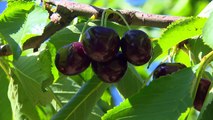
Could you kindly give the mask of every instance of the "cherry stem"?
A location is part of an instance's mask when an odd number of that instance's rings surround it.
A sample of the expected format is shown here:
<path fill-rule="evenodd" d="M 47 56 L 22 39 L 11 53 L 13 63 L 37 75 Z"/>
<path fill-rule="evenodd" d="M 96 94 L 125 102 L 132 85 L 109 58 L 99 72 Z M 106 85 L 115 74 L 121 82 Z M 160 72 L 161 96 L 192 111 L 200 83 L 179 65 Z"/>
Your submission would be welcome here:
<path fill-rule="evenodd" d="M 119 12 L 115 11 L 114 11 L 111 9 L 105 9 L 102 14 L 101 22 L 101 26 L 102 26 L 106 27 L 107 25 L 107 20 L 110 14 L 117 14 L 124 22 L 129 30 L 131 30 L 131 29 L 128 23 L 125 19 Z"/>
<path fill-rule="evenodd" d="M 93 14 L 87 21 L 84 25 L 82 29 L 82 31 L 79 37 L 79 38 L 78 42 L 82 42 L 83 33 L 84 33 L 87 27 L 88 23 L 96 18 L 95 14 L 94 16 Z"/>
<path fill-rule="evenodd" d="M 106 25 L 104 21 L 105 21 L 105 17 L 106 11 L 109 9 L 107 9 L 103 11 L 101 18 L 101 26 L 104 26 L 105 28 Z"/>

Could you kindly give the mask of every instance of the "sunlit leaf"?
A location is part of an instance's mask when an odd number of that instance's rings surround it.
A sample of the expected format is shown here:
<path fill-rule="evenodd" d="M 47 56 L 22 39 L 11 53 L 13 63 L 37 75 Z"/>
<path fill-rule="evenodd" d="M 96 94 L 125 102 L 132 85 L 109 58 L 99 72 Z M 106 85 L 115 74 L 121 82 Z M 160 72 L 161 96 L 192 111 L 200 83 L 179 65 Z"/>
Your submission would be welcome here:
<path fill-rule="evenodd" d="M 13 66 L 14 64 L 14 68 L 12 71 L 12 75 L 10 83 L 9 92 L 9 97 L 12 104 L 13 113 L 15 113 L 15 117 L 17 117 L 17 119 L 21 119 L 24 115 L 24 118 L 36 119 L 40 119 L 36 110 L 36 106 L 41 105 L 45 105 L 51 102 L 53 96 L 52 92 L 51 92 L 46 89 L 47 85 L 46 81 L 47 82 L 54 80 L 53 79 L 51 72 L 51 61 L 49 53 L 47 50 L 45 50 L 38 55 L 25 56 L 21 56 L 17 61 L 14 61 Z"/>
<path fill-rule="evenodd" d="M 34 3 L 30 2 L 23 3 L 21 2 L 15 2 L 8 7 L 6 9 L 0 16 L 0 32 L 4 37 L 4 38 L 9 44 L 13 53 L 15 59 L 19 59 L 18 58 L 21 54 L 21 49 L 18 43 L 11 35 L 14 34 L 20 30 L 22 25 L 23 25 L 26 19 L 27 14 L 33 9 L 34 5 Z"/>
<path fill-rule="evenodd" d="M 41 85 L 38 83 L 31 77 L 23 73 L 19 70 L 14 70 L 12 74 L 13 74 L 13 78 L 10 80 L 9 91 L 8 89 L 9 99 L 10 99 L 13 112 L 16 119 L 39 119 L 38 112 L 37 114 L 36 107 L 38 105 L 44 105 L 50 102 L 52 98 L 52 93 L 48 91 L 42 91 Z M 36 74 L 33 75 L 36 76 Z"/>
<path fill-rule="evenodd" d="M 8 91 L 8 96 L 11 103 L 11 104 L 13 115 L 17 120 L 22 119 L 39 119 L 38 113 L 37 112 L 35 108 L 36 108 L 35 104 L 33 104 L 32 98 L 31 94 L 29 97 L 29 92 L 28 92 L 28 96 L 25 92 L 25 90 L 28 91 L 29 91 L 29 87 L 27 90 L 23 88 L 25 86 L 22 86 L 20 82 L 18 77 L 15 75 L 13 75 L 13 79 L 10 80 L 10 83 Z M 32 89 L 32 85 L 31 87 L 30 89 Z M 24 77 L 23 79 L 25 79 Z M 25 84 L 27 84 L 26 82 Z"/>
<path fill-rule="evenodd" d="M 211 1 L 199 14 L 198 16 L 201 17 L 209 17 L 210 15 L 213 11 L 213 1 Z"/>
<path fill-rule="evenodd" d="M 202 34 L 202 30 L 207 19 L 205 18 L 192 17 L 188 18 L 180 20 L 177 21 L 168 26 L 167 28 L 162 35 L 158 41 L 158 43 L 154 48 L 153 52 L 154 52 L 152 59 L 151 58 L 150 63 L 154 61 L 158 56 L 164 53 L 167 53 L 169 49 L 173 47 L 179 43 L 189 38 L 201 35 Z"/>
<path fill-rule="evenodd" d="M 110 92 L 110 91 L 109 87 L 108 89 L 106 89 L 100 99 L 97 104 L 100 106 L 103 112 L 107 112 L 108 110 L 113 108 L 114 106 L 113 97 Z"/>
<path fill-rule="evenodd" d="M 28 37 L 32 37 L 37 35 L 41 35 L 43 32 L 43 30 L 48 21 L 47 22 L 48 16 L 48 15 L 47 11 L 46 11 L 40 7 L 38 6 L 36 6 L 27 16 L 25 21 L 24 22 L 24 23 L 18 32 L 12 35 L 12 37 L 17 43 L 22 44 L 28 39 L 30 38 Z M 40 17 L 38 20 L 38 16 Z"/>
<path fill-rule="evenodd" d="M 189 54 L 189 51 L 187 54 L 187 52 L 182 50 L 181 48 L 180 50 L 178 50 L 177 54 L 175 56 L 175 62 L 183 63 L 185 65 L 189 67 L 190 65 L 191 67 L 191 62 Z M 183 58 L 184 58 L 184 59 L 183 60 Z"/>
<path fill-rule="evenodd" d="M 91 79 L 93 77 L 94 73 L 91 66 L 89 66 L 86 70 L 79 74 L 85 81 L 87 81 Z"/>
<path fill-rule="evenodd" d="M 213 21 L 213 12 L 208 19 L 204 27 L 203 32 L 203 37 L 205 44 L 206 44 L 212 48 L 213 48 L 213 41 L 212 40 L 213 36 L 212 32 L 213 32 L 212 28 L 213 26 L 212 19 Z"/>
<path fill-rule="evenodd" d="M 54 46 L 54 45 L 49 42 L 47 42 L 47 45 L 46 50 L 47 48 L 49 55 L 48 53 L 49 57 L 48 59 L 50 60 L 50 58 L 52 62 L 51 66 L 51 70 L 53 77 L 55 81 L 54 82 L 59 78 L 59 73 L 55 65 L 56 50 Z"/>
<path fill-rule="evenodd" d="M 41 51 L 39 55 L 34 54 L 34 55 L 27 56 L 23 56 L 18 59 L 20 60 L 15 61 L 14 64 L 15 68 L 20 70 L 23 73 L 31 78 L 37 82 L 41 84 L 46 80 L 48 80 L 52 81 L 53 79 L 52 73 L 51 70 L 52 65 L 51 67 L 52 62 L 51 55 L 47 49 Z"/>
<path fill-rule="evenodd" d="M 203 40 L 200 38 L 196 38 L 198 39 L 190 39 L 189 41 L 188 48 L 189 48 L 192 55 L 192 58 L 196 65 L 197 64 L 200 62 L 201 58 L 202 58 L 212 50 L 208 45 L 204 44 Z"/>
<path fill-rule="evenodd" d="M 179 120 L 197 120 L 198 116 L 199 113 L 192 107 L 190 108 L 189 108 L 183 113 L 182 113 L 178 119 Z"/>

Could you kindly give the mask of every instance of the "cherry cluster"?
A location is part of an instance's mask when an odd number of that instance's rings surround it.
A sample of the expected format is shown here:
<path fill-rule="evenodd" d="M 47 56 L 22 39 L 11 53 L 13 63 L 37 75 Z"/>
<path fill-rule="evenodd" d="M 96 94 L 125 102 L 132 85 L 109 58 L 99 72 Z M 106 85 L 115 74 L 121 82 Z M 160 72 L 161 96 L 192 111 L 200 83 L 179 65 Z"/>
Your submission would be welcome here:
<path fill-rule="evenodd" d="M 109 83 L 113 83 L 119 81 L 125 73 L 127 68 L 127 61 L 135 65 L 142 65 L 148 62 L 151 57 L 152 53 L 152 49 L 151 42 L 147 34 L 140 30 L 129 30 L 123 35 L 121 39 L 116 31 L 110 28 L 99 26 L 94 26 L 89 28 L 82 34 L 82 42 L 74 42 L 61 48 L 57 53 L 55 61 L 56 66 L 58 70 L 62 73 L 66 75 L 74 75 L 78 74 L 82 72 L 91 64 L 93 70 L 99 78 L 105 82 Z"/>
<path fill-rule="evenodd" d="M 209 89 L 211 82 L 209 80 L 202 78 L 201 78 L 197 91 L 195 99 L 193 104 L 195 109 L 199 111 L 200 111 L 202 107 Z M 170 74 L 171 74 L 180 70 L 184 68 L 185 68 L 187 67 L 183 64 L 179 63 L 163 63 L 161 64 L 154 70 L 153 77 L 154 80 L 162 76 L 164 76 Z"/>
<path fill-rule="evenodd" d="M 91 65 L 92 68 L 96 75 L 103 81 L 109 83 L 113 83 L 118 81 L 122 78 L 125 73 L 127 69 L 127 62 L 137 66 L 146 64 L 150 60 L 152 53 L 152 49 L 151 42 L 147 34 L 140 30 L 129 30 L 120 38 L 116 31 L 110 28 L 99 26 L 89 27 L 82 36 L 82 42 L 74 42 L 67 45 L 58 50 L 55 61 L 56 66 L 58 70 L 62 73 L 66 75 L 75 75 L 81 73 Z M 178 71 L 187 67 L 183 64 L 179 63 L 162 63 L 154 70 L 153 75 L 154 80 L 158 78 Z M 202 78 L 199 85 L 194 103 L 195 108 L 200 111 L 203 104 L 210 85 L 210 81 Z"/>

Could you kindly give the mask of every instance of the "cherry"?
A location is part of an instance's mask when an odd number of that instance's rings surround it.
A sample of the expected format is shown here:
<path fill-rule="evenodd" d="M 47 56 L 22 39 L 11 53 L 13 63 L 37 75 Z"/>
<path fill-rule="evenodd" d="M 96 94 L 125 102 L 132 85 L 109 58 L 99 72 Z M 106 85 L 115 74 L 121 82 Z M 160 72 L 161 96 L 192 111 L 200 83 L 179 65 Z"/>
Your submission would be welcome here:
<path fill-rule="evenodd" d="M 55 64 L 58 70 L 62 73 L 66 75 L 75 75 L 85 70 L 90 64 L 90 59 L 86 55 L 83 48 L 83 44 L 80 42 L 73 42 L 73 43 L 66 45 L 59 49 L 56 55 L 55 62 Z"/>
<path fill-rule="evenodd" d="M 199 111 L 200 111 L 203 105 L 205 99 L 208 92 L 209 87 L 211 83 L 207 79 L 201 78 L 197 91 L 196 96 L 194 102 L 194 108 Z"/>
<path fill-rule="evenodd" d="M 105 62 L 109 60 L 113 57 L 115 56 L 119 49 L 120 44 L 119 46 L 120 39 L 118 35 L 113 29 L 100 26 L 93 26 L 95 27 L 91 27 L 86 30 L 82 38 L 84 47 L 86 53 L 92 60 L 100 62 Z"/>
<path fill-rule="evenodd" d="M 163 63 L 159 65 L 154 71 L 153 75 L 153 79 L 156 79 L 162 76 L 166 76 L 165 75 L 173 73 L 181 69 L 185 68 L 187 67 L 183 64 L 179 63 Z"/>
<path fill-rule="evenodd" d="M 129 62 L 133 64 L 134 65 L 142 65 L 146 63 L 150 60 L 152 53 L 152 49 L 151 42 L 147 34 L 144 32 L 140 30 L 128 30 L 124 35 L 121 40 L 121 47 L 122 51 Z"/>
<path fill-rule="evenodd" d="M 118 54 L 110 60 L 106 62 L 101 62 L 93 61 L 92 64 L 92 68 L 93 70 L 99 78 L 101 78 L 102 81 L 109 83 L 114 83 L 119 81 L 125 73 L 125 72 L 127 68 L 127 62 L 126 60 L 121 52 L 118 52 L 120 53 L 116 53 Z"/>

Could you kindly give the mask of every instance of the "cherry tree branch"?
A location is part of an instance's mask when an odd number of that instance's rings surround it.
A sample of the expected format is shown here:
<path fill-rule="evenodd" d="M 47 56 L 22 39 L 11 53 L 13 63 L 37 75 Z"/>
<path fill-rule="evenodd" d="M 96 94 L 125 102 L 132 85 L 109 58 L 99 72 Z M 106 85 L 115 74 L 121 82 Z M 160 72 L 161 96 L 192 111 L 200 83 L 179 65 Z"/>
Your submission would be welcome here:
<path fill-rule="evenodd" d="M 60 0 L 62 1 L 58 2 L 54 0 L 48 0 L 50 1 L 45 3 L 46 8 L 50 15 L 51 21 L 45 28 L 43 33 L 42 35 L 33 37 L 29 39 L 23 44 L 23 48 L 22 49 L 24 50 L 32 48 L 36 51 L 44 41 L 51 37 L 53 34 L 70 24 L 70 23 L 75 17 L 79 16 L 90 17 L 93 15 L 95 15 L 97 19 L 100 19 L 103 11 L 105 10 L 105 8 L 101 8 L 90 5 L 73 2 L 65 0 Z M 168 26 L 171 23 L 179 19 L 181 19 L 184 17 L 171 16 L 161 15 L 149 14 L 138 11 L 126 10 L 117 10 L 117 12 L 121 13 L 121 15 L 125 18 L 129 25 L 144 26 L 155 27 L 164 28 Z M 9 45 L 1 45 L 0 48 L 0 56 L 4 56 L 11 55 L 12 53 L 10 48 Z M 117 15 L 115 14 L 111 14 L 113 15 L 110 15 L 108 20 L 116 22 L 120 24 L 124 24 L 123 20 Z M 54 14 L 51 10 L 51 9 L 53 9 L 49 6 L 56 6 L 56 10 Z"/>
<path fill-rule="evenodd" d="M 120 12 L 124 17 L 128 23 L 130 25 L 143 26 L 156 27 L 163 28 L 167 27 L 170 23 L 182 18 L 184 17 L 173 16 L 163 15 L 149 14 L 138 11 L 130 10 L 117 10 L 117 12 Z M 96 15 L 98 19 L 101 17 L 102 13 L 105 9 L 106 8 L 101 8 L 86 4 L 83 4 L 69 1 L 57 2 L 53 0 L 50 0 L 49 3 L 52 4 L 59 6 L 62 6 L 66 8 L 71 12 L 77 16 L 81 16 L 90 17 L 93 15 Z M 114 14 L 108 19 L 111 21 L 118 22 L 116 23 L 124 24 L 124 23 L 120 17 L 118 15 Z M 63 9 L 60 10 L 63 11 Z"/>

